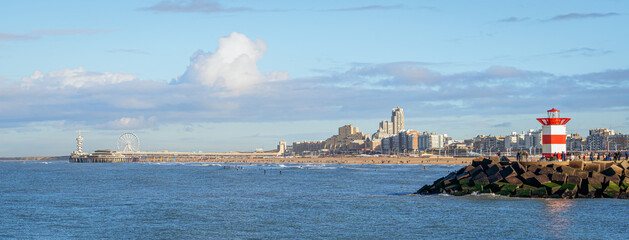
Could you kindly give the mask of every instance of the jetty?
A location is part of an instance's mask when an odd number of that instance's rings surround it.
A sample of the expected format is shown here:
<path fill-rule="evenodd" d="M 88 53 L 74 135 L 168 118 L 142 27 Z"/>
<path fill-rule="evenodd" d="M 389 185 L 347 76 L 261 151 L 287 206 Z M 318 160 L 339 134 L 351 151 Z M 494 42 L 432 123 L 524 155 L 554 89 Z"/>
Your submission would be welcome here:
<path fill-rule="evenodd" d="M 539 198 L 616 198 L 629 199 L 629 161 L 597 161 L 593 162 L 583 161 L 551 162 L 527 162 L 501 161 L 497 159 L 481 158 L 462 168 L 434 181 L 432 185 L 426 185 L 419 189 L 415 194 L 439 194 L 443 193 L 458 196 L 479 193 L 497 194 L 512 197 Z"/>

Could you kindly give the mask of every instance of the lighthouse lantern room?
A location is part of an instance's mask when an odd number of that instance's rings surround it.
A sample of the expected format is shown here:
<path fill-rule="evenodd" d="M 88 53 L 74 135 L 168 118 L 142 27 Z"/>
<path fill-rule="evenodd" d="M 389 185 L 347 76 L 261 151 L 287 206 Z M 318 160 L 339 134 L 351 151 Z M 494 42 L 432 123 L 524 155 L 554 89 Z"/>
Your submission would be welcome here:
<path fill-rule="evenodd" d="M 566 124 L 572 119 L 568 118 L 560 118 L 560 111 L 554 108 L 547 111 L 549 117 L 545 118 L 540 118 L 536 119 L 542 124 L 542 153 L 543 157 L 548 158 L 552 158 L 552 156 L 557 156 L 558 159 L 561 159 L 561 154 L 566 152 Z"/>

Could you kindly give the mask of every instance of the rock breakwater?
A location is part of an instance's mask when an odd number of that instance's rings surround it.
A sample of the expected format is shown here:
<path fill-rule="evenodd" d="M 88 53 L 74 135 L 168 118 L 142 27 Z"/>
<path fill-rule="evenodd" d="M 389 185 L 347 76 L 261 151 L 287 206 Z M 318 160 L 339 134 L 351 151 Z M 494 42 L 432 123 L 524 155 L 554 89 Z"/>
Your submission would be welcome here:
<path fill-rule="evenodd" d="M 611 162 L 587 162 L 581 161 L 559 162 L 527 162 L 497 161 L 489 159 L 473 160 L 471 165 L 466 166 L 437 180 L 431 185 L 426 185 L 419 189 L 415 194 L 433 194 L 444 193 L 459 196 L 475 193 L 491 193 L 514 197 L 553 198 L 629 198 L 629 161 Z"/>

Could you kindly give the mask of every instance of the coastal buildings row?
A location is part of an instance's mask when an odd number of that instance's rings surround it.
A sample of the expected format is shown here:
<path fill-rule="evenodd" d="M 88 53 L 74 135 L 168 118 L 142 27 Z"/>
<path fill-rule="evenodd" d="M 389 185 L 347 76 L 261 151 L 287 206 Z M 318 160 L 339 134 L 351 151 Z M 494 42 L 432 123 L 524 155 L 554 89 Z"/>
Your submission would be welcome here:
<path fill-rule="evenodd" d="M 405 124 L 404 110 L 400 107 L 392 108 L 390 121 L 386 120 L 379 123 L 378 130 L 370 136 L 359 131 L 358 127 L 354 127 L 352 124 L 343 126 L 338 129 L 338 134 L 331 137 L 324 141 L 312 141 L 294 142 L 292 146 L 292 152 L 297 155 L 316 155 L 330 153 L 363 153 L 367 152 L 386 153 L 416 153 L 432 149 L 440 149 L 445 147 L 447 135 L 411 130 L 407 130 Z"/>
<path fill-rule="evenodd" d="M 513 132 L 509 135 L 503 136 L 479 135 L 473 139 L 465 140 L 465 143 L 470 147 L 472 151 L 478 152 L 515 151 L 526 150 L 534 153 L 541 151 L 542 145 L 542 133 L 541 129 L 535 130 L 532 129 L 527 132 L 518 133 Z M 584 137 L 576 133 L 566 135 L 566 147 L 567 151 L 608 151 L 625 150 L 629 149 L 629 135 L 618 133 L 611 129 L 599 128 L 601 129 L 593 129 L 589 131 L 589 136 Z"/>

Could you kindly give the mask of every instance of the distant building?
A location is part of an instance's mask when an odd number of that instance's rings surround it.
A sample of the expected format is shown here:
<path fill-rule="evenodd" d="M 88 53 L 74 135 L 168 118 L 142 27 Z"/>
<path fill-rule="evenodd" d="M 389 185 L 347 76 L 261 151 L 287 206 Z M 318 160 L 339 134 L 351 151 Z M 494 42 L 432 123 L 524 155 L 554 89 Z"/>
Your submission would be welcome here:
<path fill-rule="evenodd" d="M 339 127 L 338 134 L 333 136 L 329 138 L 325 141 L 325 148 L 330 150 L 343 151 L 349 151 L 351 143 L 356 140 L 364 141 L 369 140 L 369 136 L 359 131 L 358 127 L 353 127 L 352 124 Z"/>
<path fill-rule="evenodd" d="M 315 141 L 309 142 L 303 141 L 305 142 L 294 142 L 292 147 L 294 155 L 295 154 L 301 155 L 312 154 L 317 153 L 325 148 L 325 142 L 323 141 Z"/>
<path fill-rule="evenodd" d="M 424 133 L 418 136 L 418 149 L 421 151 L 425 151 L 429 149 L 440 149 L 444 148 L 445 140 L 445 136 L 442 134 L 424 132 Z"/>
<path fill-rule="evenodd" d="M 372 139 L 380 139 L 388 137 L 396 133 L 393 130 L 393 122 L 389 121 L 381 121 L 379 124 L 379 128 L 377 132 L 372 135 Z"/>
<path fill-rule="evenodd" d="M 403 109 L 398 106 L 397 108 L 392 109 L 392 112 L 391 121 L 393 124 L 393 133 L 397 133 L 405 129 L 405 121 Z"/>
<path fill-rule="evenodd" d="M 589 135 L 586 139 L 586 145 L 587 149 L 592 150 L 607 150 L 608 144 L 608 140 L 614 137 L 610 137 L 616 135 L 615 131 L 610 129 L 602 128 L 598 129 L 593 129 L 589 130 Z"/>
<path fill-rule="evenodd" d="M 278 155 L 284 155 L 287 151 L 287 146 L 285 141 L 280 141 L 277 147 Z"/>
<path fill-rule="evenodd" d="M 542 130 L 540 129 L 536 130 L 530 129 L 529 132 L 525 133 L 524 136 L 525 146 L 524 144 L 525 149 L 535 150 L 535 152 L 541 151 L 542 145 Z"/>
<path fill-rule="evenodd" d="M 575 134 L 567 134 L 566 139 L 566 147 L 568 151 L 580 151 L 586 149 L 585 142 L 582 136 L 581 136 L 577 133 L 573 133 Z"/>

